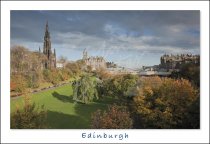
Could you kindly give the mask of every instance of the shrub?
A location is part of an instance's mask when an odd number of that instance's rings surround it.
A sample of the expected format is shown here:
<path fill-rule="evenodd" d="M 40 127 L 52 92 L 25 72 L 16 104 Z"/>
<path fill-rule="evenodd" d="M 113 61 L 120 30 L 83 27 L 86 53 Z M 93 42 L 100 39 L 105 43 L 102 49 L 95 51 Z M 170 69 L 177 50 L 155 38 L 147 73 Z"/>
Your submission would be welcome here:
<path fill-rule="evenodd" d="M 128 129 L 132 128 L 132 124 L 133 124 L 131 117 L 130 119 L 130 114 L 125 108 L 118 106 L 114 104 L 114 105 L 108 107 L 108 110 L 103 112 L 100 110 L 98 110 L 92 114 L 91 119 L 91 128 L 96 129 Z"/>
<path fill-rule="evenodd" d="M 26 96 L 24 100 L 24 106 L 23 110 L 20 110 L 18 107 L 15 112 L 11 114 L 11 128 L 14 129 L 34 129 L 47 128 L 46 122 L 47 114 L 45 110 L 44 111 L 44 106 L 41 107 L 41 110 L 37 109 L 39 108 L 36 109 L 36 107 L 35 103 L 31 104 L 28 96 Z"/>

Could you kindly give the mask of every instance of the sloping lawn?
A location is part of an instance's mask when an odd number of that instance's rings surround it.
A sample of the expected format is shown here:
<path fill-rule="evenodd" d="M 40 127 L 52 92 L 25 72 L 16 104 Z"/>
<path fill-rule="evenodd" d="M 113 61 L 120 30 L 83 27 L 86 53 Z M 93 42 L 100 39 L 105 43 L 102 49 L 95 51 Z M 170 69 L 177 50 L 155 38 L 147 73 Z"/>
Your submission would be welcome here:
<path fill-rule="evenodd" d="M 97 110 L 98 109 L 106 109 L 108 105 L 114 103 L 116 100 L 112 98 L 108 97 L 99 100 L 95 102 L 92 102 L 88 104 L 83 104 L 74 102 L 72 99 L 72 86 L 70 85 L 66 85 L 53 89 L 44 91 L 34 94 L 30 94 L 31 100 L 31 101 L 36 103 L 36 107 L 37 106 L 41 107 L 41 105 L 44 105 L 46 110 L 47 110 L 48 115 L 47 120 L 49 128 L 56 129 L 83 129 L 90 128 L 90 125 L 91 113 Z M 19 97 L 17 98 L 12 98 L 11 101 L 11 112 L 14 112 L 17 106 L 22 109 L 24 103 L 23 101 L 23 97 Z"/>

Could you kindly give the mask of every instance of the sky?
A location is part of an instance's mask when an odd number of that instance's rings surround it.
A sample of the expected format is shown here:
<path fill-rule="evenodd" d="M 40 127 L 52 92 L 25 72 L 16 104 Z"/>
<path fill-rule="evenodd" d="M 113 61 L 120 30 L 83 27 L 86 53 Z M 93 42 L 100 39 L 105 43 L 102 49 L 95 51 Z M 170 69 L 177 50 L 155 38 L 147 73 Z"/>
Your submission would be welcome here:
<path fill-rule="evenodd" d="M 55 47 L 58 60 L 62 55 L 72 62 L 82 58 L 82 53 L 85 48 L 88 52 L 88 56 L 103 56 L 106 61 L 113 62 L 120 66 L 131 68 L 139 68 L 142 66 L 147 66 L 158 65 L 160 62 L 160 57 L 165 54 L 200 54 L 200 11 L 145 11 L 141 10 L 135 11 L 121 11 L 117 10 L 113 11 L 37 11 L 27 10 L 21 11 L 11 10 L 11 46 L 20 45 L 25 47 L 32 51 L 38 51 L 40 46 L 41 50 L 43 47 L 44 35 L 46 22 L 48 21 L 49 28 L 51 39 L 52 51 Z"/>

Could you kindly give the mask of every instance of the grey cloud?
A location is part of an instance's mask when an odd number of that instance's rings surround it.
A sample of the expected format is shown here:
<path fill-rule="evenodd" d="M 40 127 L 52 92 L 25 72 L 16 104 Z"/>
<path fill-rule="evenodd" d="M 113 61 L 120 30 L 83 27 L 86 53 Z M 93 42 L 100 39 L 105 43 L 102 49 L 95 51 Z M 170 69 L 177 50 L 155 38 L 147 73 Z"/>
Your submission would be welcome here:
<path fill-rule="evenodd" d="M 138 50 L 154 53 L 175 52 L 180 53 L 182 52 L 199 51 L 200 43 L 200 15 L 199 11 L 11 11 L 11 40 L 18 42 L 27 42 L 42 43 L 43 39 L 45 24 L 48 19 L 49 23 L 52 41 L 55 45 L 59 45 L 63 48 L 70 49 L 76 49 L 80 50 L 85 48 L 94 49 L 113 49 L 111 50 L 120 49 Z"/>

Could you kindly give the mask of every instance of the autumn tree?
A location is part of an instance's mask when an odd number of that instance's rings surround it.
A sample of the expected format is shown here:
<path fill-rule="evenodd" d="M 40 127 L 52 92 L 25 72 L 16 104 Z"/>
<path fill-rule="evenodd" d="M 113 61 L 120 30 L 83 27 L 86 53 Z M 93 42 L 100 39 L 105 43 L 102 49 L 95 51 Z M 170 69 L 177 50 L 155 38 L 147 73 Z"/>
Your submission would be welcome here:
<path fill-rule="evenodd" d="M 19 109 L 18 106 L 15 112 L 11 114 L 11 128 L 14 129 L 34 129 L 47 128 L 47 124 L 46 121 L 47 117 L 47 113 L 44 108 L 44 106 L 41 107 L 41 109 L 37 108 L 34 102 L 33 105 L 30 101 L 30 100 L 29 96 L 25 96 L 24 101 L 24 105 L 23 109 Z"/>
<path fill-rule="evenodd" d="M 192 121 L 191 117 L 197 117 L 197 119 L 199 119 L 198 114 L 194 115 L 190 112 L 192 108 L 194 103 L 198 98 L 199 97 L 196 90 L 193 87 L 189 81 L 184 79 L 176 80 L 168 78 L 164 78 L 166 79 L 163 79 L 162 83 L 159 88 L 155 89 L 150 86 L 145 86 L 141 92 L 135 97 L 134 98 L 134 103 L 136 114 L 137 114 L 139 119 L 138 120 L 139 126 L 142 128 L 193 128 L 187 126 L 186 123 Z M 199 124 L 194 124 L 197 125 Z"/>
<path fill-rule="evenodd" d="M 29 52 L 25 47 L 19 46 L 15 46 L 11 48 L 11 73 L 21 73 L 28 70 L 29 69 L 29 65 L 28 61 L 29 57 Z"/>
<path fill-rule="evenodd" d="M 99 79 L 104 80 L 111 79 L 113 76 L 110 74 L 111 73 L 103 68 L 100 68 L 96 70 L 96 75 Z"/>
<path fill-rule="evenodd" d="M 79 76 L 81 73 L 81 68 L 82 70 L 80 62 L 70 62 L 66 64 L 65 69 L 71 74 L 73 75 L 71 76 Z"/>
<path fill-rule="evenodd" d="M 27 83 L 25 77 L 20 74 L 16 74 L 11 76 L 11 81 L 10 81 L 12 88 L 11 86 L 12 89 L 11 90 L 19 93 L 23 93 L 26 92 Z"/>
<path fill-rule="evenodd" d="M 132 128 L 132 122 L 133 124 L 131 117 L 130 119 L 130 114 L 124 107 L 118 106 L 114 104 L 115 105 L 109 106 L 107 111 L 104 111 L 98 110 L 92 114 L 91 119 L 91 128 L 96 129 L 128 129 Z"/>
<path fill-rule="evenodd" d="M 60 70 L 59 71 L 60 79 L 63 81 L 68 80 L 70 77 L 71 73 L 69 73 L 66 69 L 62 69 Z"/>
<path fill-rule="evenodd" d="M 42 79 L 41 64 L 42 60 L 42 56 L 37 52 L 31 52 L 27 49 L 25 47 L 19 46 L 15 46 L 11 48 L 11 82 L 14 87 L 14 85 L 20 90 L 18 90 L 19 92 L 23 91 L 21 89 L 23 89 L 30 88 L 34 88 L 38 87 Z M 20 88 L 19 89 L 18 87 L 22 87 Z"/>

